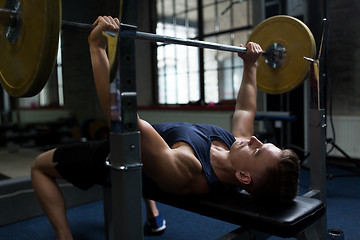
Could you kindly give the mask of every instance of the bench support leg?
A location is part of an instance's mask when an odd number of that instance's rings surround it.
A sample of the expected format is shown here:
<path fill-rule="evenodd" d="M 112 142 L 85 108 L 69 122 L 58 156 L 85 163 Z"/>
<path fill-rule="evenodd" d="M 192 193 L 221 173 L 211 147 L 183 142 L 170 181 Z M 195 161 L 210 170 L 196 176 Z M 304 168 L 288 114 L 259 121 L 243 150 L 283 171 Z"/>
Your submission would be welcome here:
<path fill-rule="evenodd" d="M 319 236 L 318 226 L 315 226 L 320 223 L 318 221 L 317 223 L 313 225 L 300 234 L 295 238 L 298 240 L 317 240 L 322 239 L 321 236 Z"/>
<path fill-rule="evenodd" d="M 218 240 L 256 240 L 263 240 L 267 239 L 272 236 L 271 235 L 261 232 L 256 231 L 251 229 L 248 229 L 243 227 L 239 227 L 233 231 L 228 233 L 217 239 Z"/>

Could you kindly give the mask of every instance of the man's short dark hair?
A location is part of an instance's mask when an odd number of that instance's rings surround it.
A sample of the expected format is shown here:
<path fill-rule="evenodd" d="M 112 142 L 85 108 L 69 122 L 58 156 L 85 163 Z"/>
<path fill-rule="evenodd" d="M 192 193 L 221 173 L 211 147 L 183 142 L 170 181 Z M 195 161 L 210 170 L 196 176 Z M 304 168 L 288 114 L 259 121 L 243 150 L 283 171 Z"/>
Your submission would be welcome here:
<path fill-rule="evenodd" d="M 292 150 L 284 149 L 278 161 L 276 168 L 270 167 L 266 170 L 262 179 L 256 183 L 252 190 L 251 194 L 256 198 L 267 201 L 272 201 L 277 202 L 282 204 L 291 203 L 293 199 L 297 196 L 298 192 L 299 181 L 300 167 L 298 156 Z"/>

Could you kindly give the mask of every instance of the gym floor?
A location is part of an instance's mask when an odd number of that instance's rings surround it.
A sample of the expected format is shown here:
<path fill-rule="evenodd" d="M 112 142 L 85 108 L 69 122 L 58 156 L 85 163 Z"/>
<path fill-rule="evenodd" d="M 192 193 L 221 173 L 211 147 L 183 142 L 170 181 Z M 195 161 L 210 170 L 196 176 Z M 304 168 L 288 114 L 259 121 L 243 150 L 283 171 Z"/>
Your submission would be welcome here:
<path fill-rule="evenodd" d="M 358 207 L 360 196 L 360 175 L 353 175 L 359 171 L 352 167 L 336 164 L 328 164 L 327 171 L 328 175 L 334 175 L 335 177 L 327 180 L 327 223 L 328 229 L 339 229 L 343 231 L 347 240 L 355 240 L 360 239 L 359 227 L 360 221 L 360 208 Z M 159 209 L 167 221 L 167 230 L 163 235 L 154 237 L 146 236 L 145 239 L 169 239 L 173 240 L 180 239 L 216 239 L 224 234 L 237 228 L 237 226 L 171 207 L 162 204 L 158 204 Z M 68 209 L 68 215 L 69 221 L 76 239 L 105 239 L 104 230 L 103 205 L 103 201 L 96 201 Z M 21 239 L 55 239 L 56 237 L 46 217 L 41 216 L 0 227 L 0 239 L 14 240 Z M 0 149 L 0 174 L 8 176 L 12 178 L 28 176 L 32 160 L 41 152 L 36 149 L 26 149 L 10 152 L 4 149 Z M 304 168 L 301 173 L 300 186 L 300 194 L 305 193 L 309 189 L 310 179 L 309 172 Z M 280 239 L 275 236 L 270 239 Z"/>
<path fill-rule="evenodd" d="M 0 174 L 7 177 L 11 178 L 24 177 L 29 176 L 30 170 L 31 165 L 36 156 L 42 152 L 38 149 L 32 148 L 21 148 L 15 147 L 9 151 L 9 150 L 5 148 L 0 148 Z"/>

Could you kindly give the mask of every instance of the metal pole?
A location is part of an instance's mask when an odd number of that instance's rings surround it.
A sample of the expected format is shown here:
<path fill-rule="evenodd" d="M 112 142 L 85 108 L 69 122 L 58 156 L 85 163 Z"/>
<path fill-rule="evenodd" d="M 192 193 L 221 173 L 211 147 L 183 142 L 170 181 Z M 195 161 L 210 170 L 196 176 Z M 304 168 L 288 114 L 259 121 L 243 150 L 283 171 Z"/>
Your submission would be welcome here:
<path fill-rule="evenodd" d="M 119 59 L 117 67 L 117 73 L 110 90 L 111 112 L 111 126 L 112 132 L 110 136 L 110 158 L 107 164 L 110 168 L 111 172 L 111 200 L 108 207 L 111 210 L 109 215 L 107 234 L 110 240 L 143 240 L 142 199 L 142 166 L 140 156 L 140 136 L 137 125 L 136 67 L 135 56 L 135 38 L 118 38 L 117 49 L 117 58 Z M 122 0 L 120 13 L 121 19 L 134 25 L 137 25 L 137 18 L 138 0 Z M 134 36 L 137 28 L 133 26 L 131 28 L 123 27 L 119 31 L 126 30 L 129 35 Z"/>
<path fill-rule="evenodd" d="M 322 107 L 327 104 L 322 103 L 322 99 L 321 94 L 322 86 L 319 69 L 320 62 L 324 45 L 322 44 L 326 43 L 327 21 L 323 19 L 322 29 L 323 28 L 318 55 L 316 60 L 304 57 L 305 59 L 309 61 L 310 96 L 309 115 L 309 122 L 310 160 L 309 158 L 311 181 L 311 191 L 310 191 L 303 196 L 305 196 L 319 199 L 326 204 L 326 130 L 326 116 L 325 109 Z M 326 213 L 315 225 L 318 236 L 322 239 L 326 239 L 327 235 L 327 218 Z"/>
<path fill-rule="evenodd" d="M 326 132 L 325 109 L 320 108 L 319 77 L 318 67 L 319 61 L 307 58 L 309 61 L 310 91 L 309 121 L 310 145 L 310 159 L 309 159 L 311 183 L 311 190 L 304 195 L 304 196 L 321 200 L 325 205 L 326 203 Z M 326 214 L 315 224 L 315 228 L 320 239 L 325 239 L 327 234 L 327 224 Z"/>

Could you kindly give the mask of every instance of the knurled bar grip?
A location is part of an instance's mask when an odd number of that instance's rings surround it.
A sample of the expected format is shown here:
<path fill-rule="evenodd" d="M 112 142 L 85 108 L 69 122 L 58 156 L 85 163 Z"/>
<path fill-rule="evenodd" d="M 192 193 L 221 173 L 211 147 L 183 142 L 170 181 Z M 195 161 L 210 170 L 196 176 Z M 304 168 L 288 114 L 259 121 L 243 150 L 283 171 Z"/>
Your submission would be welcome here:
<path fill-rule="evenodd" d="M 141 32 L 137 32 L 136 35 L 136 39 L 141 40 L 146 40 L 154 42 L 161 42 L 171 44 L 176 44 L 180 45 L 191 46 L 201 48 L 211 49 L 223 51 L 235 52 L 242 53 L 246 53 L 246 48 L 220 44 L 202 41 L 187 39 L 178 38 L 174 37 Z"/>
<path fill-rule="evenodd" d="M 168 36 L 149 33 L 142 32 L 136 31 L 135 38 L 139 40 L 145 40 L 153 42 L 160 42 L 170 44 L 175 44 L 195 47 L 211 49 L 216 50 L 233 52 L 242 53 L 246 53 L 246 48 L 227 45 L 196 40 L 179 38 Z M 85 31 L 91 31 L 95 26 L 88 24 L 73 22 L 66 21 L 62 21 L 62 29 L 70 30 Z M 121 29 L 120 36 L 125 37 L 132 37 L 132 35 L 128 34 L 126 28 L 130 25 L 121 23 L 119 26 L 125 28 L 125 30 Z M 114 33 L 106 32 L 110 35 L 114 35 Z"/>

